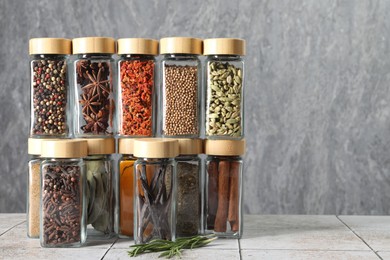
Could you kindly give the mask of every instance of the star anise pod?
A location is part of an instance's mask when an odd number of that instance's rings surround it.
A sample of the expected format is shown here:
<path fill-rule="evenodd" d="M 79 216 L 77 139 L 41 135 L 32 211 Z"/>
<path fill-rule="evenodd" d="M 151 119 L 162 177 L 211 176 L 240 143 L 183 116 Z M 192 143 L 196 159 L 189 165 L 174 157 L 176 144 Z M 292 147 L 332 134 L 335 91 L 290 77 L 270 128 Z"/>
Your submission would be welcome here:
<path fill-rule="evenodd" d="M 89 91 L 93 96 L 96 92 L 99 96 L 100 97 L 102 93 L 104 97 L 108 97 L 110 92 L 109 93 L 109 88 L 107 88 L 107 86 L 110 81 L 111 80 L 102 80 L 101 77 L 102 73 L 102 69 L 100 67 L 96 76 L 94 71 L 92 71 L 92 76 L 87 70 L 86 75 L 89 79 L 91 83 L 88 84 L 81 88 L 85 91 Z"/>
<path fill-rule="evenodd" d="M 81 97 L 80 101 L 79 101 L 82 106 L 82 110 L 83 114 L 87 114 L 88 115 L 92 112 L 93 114 L 97 114 L 97 113 L 94 108 L 94 106 L 100 106 L 101 104 L 97 98 L 98 98 L 98 94 L 94 95 L 93 97 L 90 92 L 86 94 L 82 94 Z"/>
<path fill-rule="evenodd" d="M 104 110 L 100 110 L 95 116 L 95 114 L 91 114 L 90 116 L 85 114 L 85 119 L 87 124 L 81 127 L 85 134 L 90 132 L 94 134 L 105 133 L 108 127 L 108 117 L 107 113 L 104 112 Z"/>

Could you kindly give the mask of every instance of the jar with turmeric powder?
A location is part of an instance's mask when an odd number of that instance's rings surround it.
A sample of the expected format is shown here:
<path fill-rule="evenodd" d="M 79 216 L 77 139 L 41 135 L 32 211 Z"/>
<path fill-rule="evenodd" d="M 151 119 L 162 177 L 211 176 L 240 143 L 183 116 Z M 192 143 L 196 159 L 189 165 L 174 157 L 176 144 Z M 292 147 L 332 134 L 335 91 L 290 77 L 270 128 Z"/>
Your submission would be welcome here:
<path fill-rule="evenodd" d="M 242 181 L 243 161 L 241 156 L 245 154 L 245 140 L 205 140 L 205 153 L 207 154 L 205 184 L 206 188 L 204 205 L 205 209 L 205 233 L 215 233 L 218 237 L 233 238 L 240 238 L 242 234 Z"/>
<path fill-rule="evenodd" d="M 154 239 L 171 240 L 175 240 L 175 231 L 176 223 L 175 219 L 176 175 L 176 163 L 174 158 L 178 156 L 179 152 L 178 140 L 173 139 L 148 138 L 134 140 L 134 156 L 138 158 L 134 165 L 135 183 L 135 198 L 134 239 L 136 244 L 141 243 L 146 243 Z"/>
<path fill-rule="evenodd" d="M 87 231 L 88 239 L 107 239 L 114 236 L 114 218 L 115 200 L 114 196 L 113 163 L 111 155 L 115 153 L 115 138 L 89 138 L 84 140 L 86 140 L 88 144 L 88 156 L 84 160 L 86 167 L 86 173 L 87 187 L 86 191 L 87 211 Z"/>
<path fill-rule="evenodd" d="M 156 97 L 155 78 L 155 56 L 158 55 L 158 41 L 153 39 L 133 38 L 118 39 L 118 51 L 119 59 L 117 62 L 118 75 L 117 100 L 117 132 L 120 137 L 151 137 L 155 135 Z"/>
<path fill-rule="evenodd" d="M 136 159 L 133 155 L 134 143 L 134 139 L 126 138 L 119 138 L 119 153 L 122 154 L 121 158 L 119 160 L 119 173 L 116 190 L 117 203 L 116 210 L 117 215 L 115 227 L 115 231 L 119 236 L 124 238 L 129 237 L 133 238 L 134 220 L 134 206 L 133 202 L 134 198 L 134 163 Z"/>

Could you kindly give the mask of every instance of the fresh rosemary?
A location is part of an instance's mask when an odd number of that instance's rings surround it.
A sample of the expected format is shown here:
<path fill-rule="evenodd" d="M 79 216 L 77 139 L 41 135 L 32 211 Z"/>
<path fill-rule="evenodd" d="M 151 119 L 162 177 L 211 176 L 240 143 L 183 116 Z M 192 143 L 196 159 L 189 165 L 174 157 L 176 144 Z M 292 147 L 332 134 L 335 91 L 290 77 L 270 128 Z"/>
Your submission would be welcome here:
<path fill-rule="evenodd" d="M 134 249 L 128 251 L 129 257 L 134 257 L 144 253 L 158 252 L 162 252 L 159 257 L 163 257 L 170 258 L 177 256 L 181 257 L 181 253 L 183 249 L 192 249 L 201 247 L 205 246 L 217 238 L 215 235 L 211 235 L 203 236 L 199 235 L 197 236 L 182 238 L 178 238 L 174 241 L 163 240 L 159 239 L 155 239 L 146 244 L 140 244 L 129 246 Z"/>

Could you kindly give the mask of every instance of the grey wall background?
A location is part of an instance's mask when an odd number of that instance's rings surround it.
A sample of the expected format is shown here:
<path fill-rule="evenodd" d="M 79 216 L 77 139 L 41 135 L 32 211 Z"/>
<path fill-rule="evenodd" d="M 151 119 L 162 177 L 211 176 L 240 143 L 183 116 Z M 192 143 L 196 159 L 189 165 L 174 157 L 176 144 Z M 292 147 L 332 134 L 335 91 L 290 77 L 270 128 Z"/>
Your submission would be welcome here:
<path fill-rule="evenodd" d="M 29 125 L 29 98 L 28 39 L 34 37 L 68 37 L 95 36 L 160 38 L 165 36 L 238 37 L 247 39 L 246 123 L 247 147 L 244 194 L 245 198 L 244 208 L 246 213 L 331 214 L 390 214 L 390 55 L 389 51 L 390 37 L 390 1 L 347 0 L 261 1 L 254 0 L 154 1 L 76 1 L 54 0 L 26 1 L 0 0 L 0 164 L 0 212 L 21 212 L 25 210 L 27 166 L 27 137 Z"/>

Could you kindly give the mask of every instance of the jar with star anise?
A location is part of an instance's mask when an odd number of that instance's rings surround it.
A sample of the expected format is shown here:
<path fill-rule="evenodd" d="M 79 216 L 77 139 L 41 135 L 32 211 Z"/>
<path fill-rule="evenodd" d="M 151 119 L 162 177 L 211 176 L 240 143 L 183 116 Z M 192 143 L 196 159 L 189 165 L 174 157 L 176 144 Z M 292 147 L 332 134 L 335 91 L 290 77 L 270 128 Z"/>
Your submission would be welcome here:
<path fill-rule="evenodd" d="M 34 38 L 29 41 L 30 64 L 31 86 L 31 116 L 30 137 L 39 138 L 50 138 L 67 137 L 69 134 L 69 108 L 68 104 L 69 96 L 67 77 L 68 70 L 66 61 L 71 52 L 71 40 L 60 38 Z"/>
<path fill-rule="evenodd" d="M 156 113 L 155 98 L 155 62 L 156 64 L 155 56 L 158 55 L 158 41 L 150 39 L 133 38 L 118 39 L 118 55 L 120 55 L 117 65 L 118 73 L 118 87 L 117 124 L 118 122 L 117 133 L 122 137 L 152 137 L 155 133 L 155 117 Z"/>
<path fill-rule="evenodd" d="M 76 38 L 72 40 L 73 44 L 73 58 L 72 62 L 74 71 L 73 85 L 74 85 L 73 97 L 74 105 L 74 114 L 73 129 L 75 137 L 108 137 L 113 135 L 114 115 L 115 105 L 114 101 L 113 78 L 114 60 L 112 56 L 115 52 L 115 41 L 113 38 L 99 37 L 86 37 L 82 38 Z"/>

